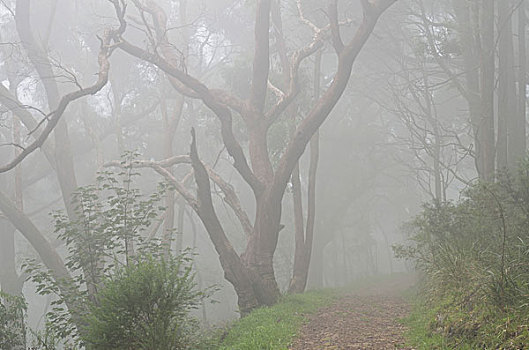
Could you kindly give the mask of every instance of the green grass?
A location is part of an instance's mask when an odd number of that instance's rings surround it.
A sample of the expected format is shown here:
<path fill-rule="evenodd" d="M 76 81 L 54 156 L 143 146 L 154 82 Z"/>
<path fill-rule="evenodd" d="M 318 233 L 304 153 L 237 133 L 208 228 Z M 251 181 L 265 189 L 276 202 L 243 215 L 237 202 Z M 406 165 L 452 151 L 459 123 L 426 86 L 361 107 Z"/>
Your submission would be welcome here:
<path fill-rule="evenodd" d="M 398 280 L 408 275 L 406 273 L 393 275 L 370 277 L 359 280 L 347 286 L 334 289 L 327 289 L 300 294 L 284 296 L 276 305 L 256 309 L 247 316 L 231 324 L 227 330 L 219 329 L 214 330 L 211 336 L 202 336 L 202 343 L 196 348 L 202 350 L 283 350 L 288 349 L 303 323 L 307 321 L 307 317 L 346 294 L 364 290 L 370 287 L 377 286 L 389 281 Z"/>
<path fill-rule="evenodd" d="M 427 350 L 434 349 L 443 350 L 454 349 L 454 347 L 449 345 L 448 339 L 443 336 L 432 331 L 430 325 L 435 318 L 438 310 L 429 308 L 422 301 L 416 301 L 413 306 L 413 310 L 411 314 L 402 320 L 403 324 L 409 328 L 405 335 L 409 345 L 418 350 Z M 471 349 L 470 345 L 461 344 L 457 349 L 463 349 L 461 350 Z"/>
<path fill-rule="evenodd" d="M 405 335 L 409 345 L 418 350 L 436 349 L 441 350 L 455 349 L 459 350 L 478 349 L 529 349 L 529 313 L 525 310 L 516 310 L 502 311 L 498 309 L 492 309 L 484 303 L 476 305 L 470 310 L 462 310 L 454 305 L 455 296 L 441 301 L 436 300 L 434 305 L 425 302 L 415 295 L 415 301 L 410 301 L 413 306 L 412 314 L 400 321 L 410 329 Z"/>
<path fill-rule="evenodd" d="M 319 309 L 329 304 L 337 298 L 338 292 L 330 290 L 322 290 L 301 294 L 291 295 L 283 297 L 279 303 L 273 306 L 260 308 L 255 310 L 247 316 L 235 322 L 225 335 L 218 349 L 225 350 L 280 350 L 288 348 L 300 327 L 307 320 L 307 316 L 315 312 Z"/>

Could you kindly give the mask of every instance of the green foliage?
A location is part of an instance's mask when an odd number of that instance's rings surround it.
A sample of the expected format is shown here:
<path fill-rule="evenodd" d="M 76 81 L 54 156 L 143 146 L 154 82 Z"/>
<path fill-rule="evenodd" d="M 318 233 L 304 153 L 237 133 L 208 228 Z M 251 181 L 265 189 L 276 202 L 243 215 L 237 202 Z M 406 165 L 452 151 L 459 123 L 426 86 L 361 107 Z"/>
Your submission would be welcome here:
<path fill-rule="evenodd" d="M 13 296 L 0 292 L 0 349 L 8 350 L 14 348 L 18 348 L 25 345 L 24 338 L 21 334 L 24 334 L 24 320 L 26 309 L 26 303 L 22 297 Z"/>
<path fill-rule="evenodd" d="M 527 324 L 529 319 L 529 165 L 526 161 L 515 176 L 503 173 L 495 183 L 480 183 L 468 189 L 459 203 L 436 203 L 425 206 L 423 212 L 407 227 L 411 233 L 410 245 L 395 248 L 397 254 L 405 258 L 412 259 L 425 276 L 424 293 L 429 296 L 429 306 L 437 309 L 436 315 L 430 319 L 429 326 L 434 332 L 448 338 L 452 347 L 469 342 L 479 347 L 492 348 L 519 349 L 520 344 L 529 343 Z"/>
<path fill-rule="evenodd" d="M 53 214 L 57 236 L 64 242 L 68 252 L 65 263 L 72 280 L 57 280 L 52 272 L 33 261 L 26 263 L 26 270 L 37 287 L 38 294 L 55 296 L 47 316 L 46 329 L 36 337 L 39 346 L 52 348 L 57 342 L 69 349 L 81 348 L 87 339 L 103 349 L 117 349 L 117 340 L 126 345 L 128 341 L 138 341 L 136 335 L 146 342 L 158 341 L 157 346 L 145 348 L 170 349 L 182 349 L 188 335 L 185 327 L 192 328 L 196 325 L 184 317 L 202 294 L 194 291 L 189 254 L 176 258 L 166 257 L 162 259 L 166 247 L 146 233 L 151 223 L 164 209 L 158 205 L 167 187 L 161 184 L 156 192 L 148 196 L 142 195 L 139 189 L 133 187 L 133 178 L 139 175 L 131 165 L 136 155 L 128 152 L 123 159 L 121 169 L 116 173 L 108 171 L 99 173 L 96 184 L 82 187 L 74 194 L 75 219 L 61 212 Z M 97 334 L 101 335 L 101 339 L 97 340 Z M 166 331 L 167 337 L 161 336 Z"/>
<path fill-rule="evenodd" d="M 189 349 L 197 325 L 188 318 L 188 312 L 192 309 L 197 307 L 204 294 L 195 290 L 191 262 L 186 254 L 181 257 L 157 260 L 151 257 L 144 258 L 136 263 L 123 268 L 103 282 L 104 288 L 97 293 L 97 303 L 93 306 L 87 319 L 88 323 L 85 340 L 89 344 L 93 345 L 93 349 L 155 349 L 164 350 Z"/>
<path fill-rule="evenodd" d="M 247 316 L 237 321 L 224 336 L 219 349 L 242 350 L 260 350 L 287 349 L 295 335 L 297 331 L 306 319 L 307 315 L 313 313 L 323 306 L 331 302 L 334 298 L 334 294 L 327 291 L 319 291 L 287 296 L 274 306 L 260 308 L 254 311 Z"/>

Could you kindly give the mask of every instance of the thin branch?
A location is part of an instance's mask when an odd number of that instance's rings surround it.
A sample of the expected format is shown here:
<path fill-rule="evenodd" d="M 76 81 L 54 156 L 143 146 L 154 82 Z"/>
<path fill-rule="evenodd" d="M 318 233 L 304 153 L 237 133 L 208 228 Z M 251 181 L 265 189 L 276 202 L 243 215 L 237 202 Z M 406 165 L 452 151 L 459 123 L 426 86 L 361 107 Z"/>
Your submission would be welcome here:
<path fill-rule="evenodd" d="M 112 50 L 110 44 L 113 31 L 107 30 L 102 40 L 101 38 L 101 47 L 98 59 L 100 68 L 98 80 L 92 86 L 75 91 L 62 97 L 56 110 L 52 112 L 48 122 L 45 127 L 36 139 L 11 161 L 0 168 L 0 173 L 7 172 L 23 161 L 26 157 L 38 148 L 42 146 L 59 121 L 69 104 L 74 101 L 82 97 L 89 95 L 93 95 L 100 91 L 107 83 L 110 64 L 108 59 Z"/>

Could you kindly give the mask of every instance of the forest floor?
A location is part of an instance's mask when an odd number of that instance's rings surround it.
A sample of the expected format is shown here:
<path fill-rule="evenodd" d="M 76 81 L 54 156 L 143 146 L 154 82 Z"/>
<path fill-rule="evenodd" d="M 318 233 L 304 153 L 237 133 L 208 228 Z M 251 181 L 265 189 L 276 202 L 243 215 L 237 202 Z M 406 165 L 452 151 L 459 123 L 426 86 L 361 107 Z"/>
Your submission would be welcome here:
<path fill-rule="evenodd" d="M 378 350 L 387 349 L 413 349 L 406 346 L 404 336 L 406 329 L 399 321 L 410 313 L 411 307 L 403 297 L 403 292 L 415 284 L 412 276 L 399 276 L 398 278 L 386 280 L 355 288 L 353 292 L 349 292 L 331 305 L 320 310 L 309 318 L 309 320 L 300 330 L 290 349 L 295 350 L 333 350 L 374 349 Z"/>

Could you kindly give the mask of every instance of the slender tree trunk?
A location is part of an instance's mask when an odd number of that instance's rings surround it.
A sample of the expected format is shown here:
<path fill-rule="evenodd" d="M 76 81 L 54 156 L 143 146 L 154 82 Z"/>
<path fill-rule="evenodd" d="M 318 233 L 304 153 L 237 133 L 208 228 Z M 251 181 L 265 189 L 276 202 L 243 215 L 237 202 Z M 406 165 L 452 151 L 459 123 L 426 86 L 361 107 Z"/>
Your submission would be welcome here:
<path fill-rule="evenodd" d="M 181 210 L 186 213 L 191 227 L 191 231 L 193 236 L 193 241 L 192 245 L 194 251 L 197 247 L 196 242 L 197 242 L 198 232 L 192 213 L 188 212 L 183 206 Z M 196 274 L 197 280 L 197 286 L 200 291 L 204 289 L 202 277 L 196 261 L 197 260 L 193 260 L 194 269 Z M 202 321 L 207 328 L 208 325 L 209 321 L 208 323 L 206 304 L 205 300 L 201 300 Z"/>
<path fill-rule="evenodd" d="M 425 116 L 432 129 L 434 140 L 433 145 L 431 145 L 431 155 L 433 163 L 434 181 L 434 200 L 441 203 L 444 199 L 443 197 L 444 189 L 444 184 L 442 180 L 441 165 L 441 133 L 438 121 L 435 114 L 432 98 L 432 93 L 429 82 L 428 75 L 426 71 L 426 67 L 422 66 L 421 69 L 424 90 L 422 94 L 425 104 Z"/>
<path fill-rule="evenodd" d="M 174 155 L 173 148 L 173 142 L 177 128 L 183 112 L 184 98 L 180 95 L 179 95 L 173 117 L 170 116 L 167 105 L 165 95 L 162 91 L 161 108 L 164 126 L 163 141 L 163 156 L 167 159 Z M 175 191 L 169 189 L 165 196 L 165 216 L 163 226 L 162 244 L 165 246 L 164 253 L 167 257 L 170 254 L 173 237 L 175 216 Z M 180 229 L 178 232 L 177 241 L 183 233 Z M 182 247 L 177 248 L 178 252 Z M 183 213 L 178 215 L 183 217 Z M 172 169 L 168 171 L 172 173 Z"/>
<path fill-rule="evenodd" d="M 499 169 L 514 169 L 521 156 L 519 143 L 515 129 L 517 124 L 516 121 L 516 107 L 517 103 L 514 73 L 514 54 L 512 22 L 513 5 L 511 0 L 504 0 L 498 3 L 498 10 L 499 18 L 498 22 L 499 42 L 499 59 L 498 82 L 498 143 L 497 147 L 498 157 L 497 161 Z"/>
<path fill-rule="evenodd" d="M 299 165 L 293 170 L 292 179 L 294 200 L 295 230 L 295 256 L 293 274 L 289 289 L 289 293 L 300 293 L 305 290 L 307 283 L 312 253 L 316 211 L 316 179 L 319 156 L 319 131 L 317 131 L 312 138 L 310 144 L 310 155 L 307 202 L 308 204 L 306 225 L 304 228 L 301 191 L 301 184 L 299 178 Z M 318 100 L 320 93 L 321 57 L 323 52 L 319 51 L 316 56 L 314 71 L 314 99 Z"/>
<path fill-rule="evenodd" d="M 480 178 L 486 181 L 493 181 L 495 172 L 495 137 L 494 114 L 495 65 L 495 40 L 494 33 L 495 11 L 494 0 L 482 0 L 481 4 L 480 23 L 480 37 L 481 41 L 480 64 L 481 69 L 480 74 L 481 82 L 480 86 L 481 114 L 478 127 L 476 144 L 479 144 L 479 151 L 478 166 Z"/>
<path fill-rule="evenodd" d="M 516 121 L 516 138 L 519 143 L 517 147 L 524 152 L 520 155 L 524 157 L 527 149 L 526 130 L 526 112 L 527 90 L 527 61 L 526 38 L 526 32 L 527 22 L 526 11 L 527 5 L 526 1 L 522 1 L 518 10 L 518 82 L 518 111 Z"/>
<path fill-rule="evenodd" d="M 178 208 L 177 227 L 176 248 L 176 249 L 177 254 L 181 254 L 180 253 L 183 249 L 184 227 L 184 221 L 185 203 L 184 201 L 181 197 L 178 201 Z"/>
<path fill-rule="evenodd" d="M 318 289 L 324 287 L 323 278 L 324 252 L 324 246 L 315 243 L 312 253 L 312 259 L 309 271 L 308 285 L 310 289 Z"/>
<path fill-rule="evenodd" d="M 291 179 L 292 185 L 292 192 L 294 212 L 295 244 L 295 251 L 293 272 L 288 291 L 290 293 L 299 293 L 303 292 L 304 286 L 302 281 L 304 273 L 304 260 L 306 259 L 305 242 L 304 218 L 302 204 L 302 191 L 300 178 L 299 163 L 294 169 Z"/>
<path fill-rule="evenodd" d="M 456 0 L 452 0 L 458 29 L 462 42 L 462 46 L 463 66 L 466 83 L 466 97 L 469 109 L 469 115 L 475 142 L 475 165 L 480 178 L 484 178 L 486 173 L 484 167 L 484 163 L 486 140 L 482 140 L 482 135 L 480 134 L 481 126 L 482 102 L 480 96 L 480 78 L 479 65 L 480 59 L 479 44 L 476 39 L 475 29 L 478 28 L 476 19 L 477 15 L 475 2 Z"/>

